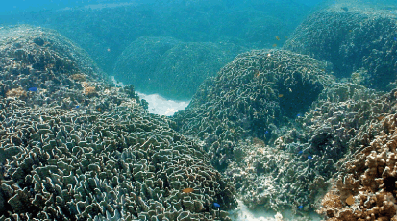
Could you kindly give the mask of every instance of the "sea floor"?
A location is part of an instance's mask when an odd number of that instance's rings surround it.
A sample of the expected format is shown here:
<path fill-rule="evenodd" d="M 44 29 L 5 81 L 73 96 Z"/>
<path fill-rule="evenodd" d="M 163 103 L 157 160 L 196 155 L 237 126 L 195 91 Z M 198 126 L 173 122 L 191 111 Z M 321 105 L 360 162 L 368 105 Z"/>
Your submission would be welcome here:
<path fill-rule="evenodd" d="M 304 217 L 299 217 L 292 215 L 292 211 L 291 210 L 287 210 L 279 212 L 269 211 L 258 209 L 253 210 L 244 205 L 242 201 L 238 200 L 237 199 L 238 205 L 236 209 L 228 211 L 229 213 L 229 217 L 234 221 L 286 221 L 303 220 L 318 221 L 322 220 L 320 216 L 314 213 L 312 213 L 308 214 L 308 217 L 302 218 Z"/>

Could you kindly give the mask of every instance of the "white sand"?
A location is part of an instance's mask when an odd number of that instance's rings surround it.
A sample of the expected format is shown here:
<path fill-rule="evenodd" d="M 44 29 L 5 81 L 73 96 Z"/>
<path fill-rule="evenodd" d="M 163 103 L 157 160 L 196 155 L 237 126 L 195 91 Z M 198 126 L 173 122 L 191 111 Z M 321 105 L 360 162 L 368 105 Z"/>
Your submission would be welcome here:
<path fill-rule="evenodd" d="M 249 209 L 244 205 L 242 201 L 238 200 L 237 199 L 238 205 L 238 207 L 234 210 L 229 211 L 230 217 L 235 221 L 274 221 L 283 220 L 281 215 L 281 219 L 276 219 L 275 217 L 277 214 L 280 218 L 280 214 L 278 214 L 272 211 L 268 212 L 262 211 L 257 210 L 255 211 Z"/>
<path fill-rule="evenodd" d="M 176 112 L 179 110 L 183 110 L 186 108 L 190 101 L 184 101 L 186 102 L 180 101 L 168 100 L 164 98 L 159 94 L 151 94 L 149 95 L 141 93 L 137 91 L 136 93 L 137 93 L 140 99 L 144 99 L 145 100 L 149 103 L 148 108 L 149 113 L 153 113 L 161 115 L 171 116 Z M 116 86 L 120 86 L 121 87 L 125 85 L 121 82 L 117 82 L 114 77 L 115 76 L 110 76 L 111 80 Z"/>
<path fill-rule="evenodd" d="M 293 221 L 298 219 L 299 218 L 293 215 L 291 210 L 287 210 L 278 212 L 262 210 L 260 209 L 252 210 L 245 206 L 242 201 L 238 200 L 237 199 L 238 205 L 238 207 L 234 210 L 232 210 L 228 211 L 230 216 L 233 221 Z M 315 221 L 319 221 L 322 219 L 321 218 L 318 214 L 314 213 L 309 213 L 309 217 L 305 219 L 308 220 Z"/>
<path fill-rule="evenodd" d="M 181 102 L 170 100 L 168 100 L 164 98 L 160 95 L 158 94 L 154 94 L 148 95 L 141 93 L 137 92 L 137 93 L 140 98 L 141 99 L 145 99 L 149 104 L 149 106 L 148 111 L 156 114 L 169 116 L 173 115 L 176 111 L 180 110 L 184 110 L 189 103 L 189 101 L 185 102 Z"/>

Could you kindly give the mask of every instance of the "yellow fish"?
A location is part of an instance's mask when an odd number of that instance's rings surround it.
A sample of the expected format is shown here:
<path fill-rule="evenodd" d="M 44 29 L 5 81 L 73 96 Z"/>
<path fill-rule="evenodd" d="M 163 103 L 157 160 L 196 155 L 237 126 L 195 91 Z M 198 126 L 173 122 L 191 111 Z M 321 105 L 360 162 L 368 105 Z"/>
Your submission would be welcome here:
<path fill-rule="evenodd" d="M 353 203 L 354 205 L 355 199 L 354 201 L 353 195 L 351 195 L 346 199 L 345 203 L 346 201 L 346 205 L 347 203 L 350 207 Z"/>
<path fill-rule="evenodd" d="M 194 189 L 192 188 L 186 188 L 182 190 L 184 193 L 189 193 L 193 192 Z"/>

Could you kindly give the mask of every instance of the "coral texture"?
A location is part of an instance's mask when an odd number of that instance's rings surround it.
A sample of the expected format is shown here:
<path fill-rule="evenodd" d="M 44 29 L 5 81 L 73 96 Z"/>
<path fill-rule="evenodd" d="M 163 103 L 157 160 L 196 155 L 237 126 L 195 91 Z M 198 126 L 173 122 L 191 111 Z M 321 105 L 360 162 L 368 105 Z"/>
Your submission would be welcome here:
<path fill-rule="evenodd" d="M 236 142 L 249 136 L 256 137 L 269 143 L 275 140 L 282 132 L 281 128 L 289 124 L 289 119 L 294 119 L 296 115 L 307 110 L 325 86 L 330 85 L 333 81 L 332 77 L 326 73 L 326 64 L 304 56 L 285 51 L 275 50 L 259 50 L 241 54 L 232 62 L 223 67 L 217 75 L 204 83 L 196 93 L 186 110 L 178 113 L 174 117 L 182 133 L 194 136 L 204 141 L 206 150 L 210 153 L 214 164 L 219 169 L 223 169 L 228 165 L 228 160 L 233 158 L 233 150 L 236 146 Z"/>
<path fill-rule="evenodd" d="M 8 213 L 15 214 L 22 219 L 27 218 L 67 220 L 72 219 L 127 219 L 149 219 L 156 217 L 160 220 L 171 220 L 182 219 L 211 220 L 217 216 L 216 210 L 212 209 L 212 203 L 217 202 L 225 209 L 234 208 L 233 186 L 225 180 L 209 164 L 209 158 L 198 145 L 169 129 L 167 120 L 163 118 L 155 119 L 143 114 L 139 106 L 121 107 L 109 112 L 88 114 L 83 111 L 72 111 L 45 109 L 36 110 L 20 107 L 26 112 L 21 117 L 20 112 L 10 113 L 7 105 L 0 113 L 3 124 L 0 128 L 3 133 L 1 137 L 1 163 L 4 168 L 4 176 L 1 180 L 1 194 L 4 198 L 2 215 L 6 217 Z M 185 193 L 181 190 L 193 187 L 193 193 Z M 21 105 L 17 100 L 9 105 Z"/>
<path fill-rule="evenodd" d="M 396 130 L 397 118 L 397 114 L 389 114 L 383 118 L 381 124 L 382 128 L 379 135 L 377 135 L 371 140 L 370 144 L 346 159 L 344 164 L 343 173 L 338 176 L 334 188 L 331 190 L 334 194 L 335 204 L 329 203 L 329 199 L 325 197 L 322 202 L 323 207 L 317 212 L 325 213 L 330 220 L 336 219 L 339 220 L 392 220 L 397 218 L 396 213 L 397 209 L 396 202 L 396 193 L 397 169 L 396 165 L 397 159 L 396 154 L 397 134 Z M 351 196 L 354 201 L 348 203 Z M 326 196 L 332 194 L 330 191 Z"/>
<path fill-rule="evenodd" d="M 390 90 L 395 86 L 397 67 L 396 17 L 392 10 L 380 10 L 376 8 L 369 8 L 353 3 L 344 7 L 337 4 L 332 5 L 314 13 L 305 20 L 295 31 L 291 38 L 287 40 L 284 49 L 298 53 L 307 54 L 317 59 L 331 61 L 334 65 L 335 76 L 343 78 L 350 78 L 355 83 L 359 83 L 371 88 L 382 90 Z"/>
<path fill-rule="evenodd" d="M 197 143 L 174 131 L 175 123 L 167 118 L 147 113 L 139 104 L 139 100 L 132 86 L 120 88 L 110 85 L 94 71 L 96 67 L 78 53 L 79 49 L 63 38 L 59 37 L 55 32 L 23 26 L 1 30 L 5 37 L 0 40 L 4 43 L 0 51 L 2 55 L 0 113 L 0 220 L 183 220 L 229 220 L 226 210 L 235 207 L 234 186 L 210 165 L 208 156 Z M 27 98 L 8 95 L 15 94 L 17 90 L 27 94 Z M 213 207 L 213 202 L 221 205 L 220 211 Z M 184 192 L 185 188 L 192 188 L 192 191 Z M 22 51 L 16 53 L 15 47 Z"/>

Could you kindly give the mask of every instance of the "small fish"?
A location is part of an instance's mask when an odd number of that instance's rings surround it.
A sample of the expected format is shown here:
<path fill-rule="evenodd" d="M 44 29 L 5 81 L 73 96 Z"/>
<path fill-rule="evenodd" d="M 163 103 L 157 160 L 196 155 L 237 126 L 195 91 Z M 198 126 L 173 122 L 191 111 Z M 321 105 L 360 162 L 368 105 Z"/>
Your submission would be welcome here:
<path fill-rule="evenodd" d="M 397 40 L 397 37 L 394 37 L 394 40 Z"/>
<path fill-rule="evenodd" d="M 310 156 L 308 156 L 308 159 L 311 159 L 309 160 L 314 159 Z"/>
<path fill-rule="evenodd" d="M 304 207 L 301 205 L 297 207 L 300 209 L 302 209 Z"/>
<path fill-rule="evenodd" d="M 78 105 L 74 108 L 78 109 L 80 106 Z"/>
<path fill-rule="evenodd" d="M 273 44 L 272 47 L 277 47 L 277 44 Z"/>
<path fill-rule="evenodd" d="M 278 97 L 280 98 L 284 97 L 284 94 L 279 94 Z"/>
<path fill-rule="evenodd" d="M 269 131 L 265 131 L 264 133 L 265 135 L 269 134 Z"/>
<path fill-rule="evenodd" d="M 341 7 L 341 8 L 344 12 L 348 12 L 350 10 L 346 7 Z"/>
<path fill-rule="evenodd" d="M 255 70 L 254 73 L 255 77 L 258 78 L 260 74 L 260 71 L 259 70 Z"/>
<path fill-rule="evenodd" d="M 220 205 L 217 203 L 213 203 L 213 206 L 216 208 L 220 208 Z"/>
<path fill-rule="evenodd" d="M 354 204 L 355 201 L 353 195 L 350 195 L 346 200 L 345 202 L 350 206 Z"/>
<path fill-rule="evenodd" d="M 192 188 L 186 188 L 182 190 L 184 193 L 189 193 L 193 192 L 194 189 Z"/>
<path fill-rule="evenodd" d="M 301 150 L 297 153 L 302 154 L 303 154 L 303 151 Z"/>
<path fill-rule="evenodd" d="M 31 87 L 27 90 L 34 92 L 37 92 L 38 88 L 37 90 L 37 87 Z"/>
<path fill-rule="evenodd" d="M 275 36 L 276 39 L 279 40 L 280 40 L 280 37 L 279 36 Z"/>

